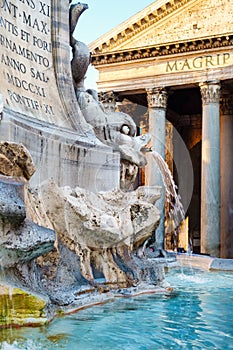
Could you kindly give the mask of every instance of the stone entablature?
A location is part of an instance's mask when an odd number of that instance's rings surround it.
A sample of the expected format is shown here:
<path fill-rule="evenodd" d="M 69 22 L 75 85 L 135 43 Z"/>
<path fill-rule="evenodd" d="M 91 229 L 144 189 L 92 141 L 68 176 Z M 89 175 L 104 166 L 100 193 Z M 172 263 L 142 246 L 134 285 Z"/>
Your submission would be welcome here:
<path fill-rule="evenodd" d="M 166 55 L 150 58 L 138 59 L 116 63 L 107 62 L 96 66 L 99 72 L 98 90 L 102 91 L 144 91 L 152 86 L 165 87 L 190 84 L 197 86 L 201 82 L 209 80 L 221 80 L 232 79 L 233 53 L 232 45 L 227 47 L 225 46 L 221 48 L 211 48 L 207 50 Z"/>
<path fill-rule="evenodd" d="M 145 59 L 164 56 L 177 54 L 182 53 L 187 53 L 195 51 L 207 50 L 226 47 L 232 47 L 233 41 L 233 35 L 226 35 L 222 36 L 201 39 L 184 42 L 174 43 L 163 45 L 154 45 L 150 47 L 146 47 L 136 48 L 129 50 L 124 50 L 104 53 L 100 54 L 92 53 L 92 64 L 96 66 L 112 63 L 119 63 L 128 61 Z"/>

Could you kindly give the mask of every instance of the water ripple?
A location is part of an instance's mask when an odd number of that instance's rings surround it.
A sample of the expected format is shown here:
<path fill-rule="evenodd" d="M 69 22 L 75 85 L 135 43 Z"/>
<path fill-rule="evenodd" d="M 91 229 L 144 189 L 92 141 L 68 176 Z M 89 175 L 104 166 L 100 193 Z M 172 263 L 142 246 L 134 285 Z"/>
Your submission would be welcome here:
<path fill-rule="evenodd" d="M 7 350 L 43 350 L 54 350 L 58 349 L 71 350 L 165 350 L 169 349 L 202 350 L 212 350 L 233 349 L 233 274 L 227 273 L 209 273 L 197 270 L 187 271 L 170 271 L 167 278 L 174 288 L 174 292 L 170 296 L 158 295 L 139 296 L 135 298 L 119 299 L 112 303 L 93 307 L 65 317 L 54 320 L 51 324 L 46 327 L 31 329 L 26 328 L 15 330 L 4 330 L 1 335 L 0 350 Z"/>

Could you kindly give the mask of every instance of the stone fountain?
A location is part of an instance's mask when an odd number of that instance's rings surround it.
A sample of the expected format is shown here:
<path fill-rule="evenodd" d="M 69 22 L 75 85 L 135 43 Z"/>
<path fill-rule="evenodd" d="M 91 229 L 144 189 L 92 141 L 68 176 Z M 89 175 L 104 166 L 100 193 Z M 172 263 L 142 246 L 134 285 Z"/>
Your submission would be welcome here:
<path fill-rule="evenodd" d="M 150 138 L 149 134 L 136 137 L 136 125 L 128 114 L 117 112 L 106 112 L 95 91 L 84 88 L 84 79 L 90 60 L 90 54 L 86 45 L 75 39 L 74 32 L 79 16 L 87 9 L 87 4 L 70 5 L 68 1 L 48 1 L 38 1 L 24 2 L 19 6 L 3 6 L 3 21 L 12 23 L 10 34 L 5 32 L 1 39 L 3 51 L 0 70 L 4 78 L 1 87 L 3 106 L 0 124 L 0 253 L 1 283 L 0 294 L 3 305 L 0 317 L 0 326 L 31 324 L 42 324 L 61 312 L 67 312 L 92 304 L 112 299 L 117 295 L 135 294 L 147 291 L 167 290 L 164 278 L 163 263 L 147 258 L 145 253 L 147 244 L 160 219 L 160 214 L 155 204 L 162 190 L 158 187 L 142 187 L 132 190 L 138 169 L 146 165 L 146 158 L 143 151 Z M 17 310 L 17 302 L 13 303 L 20 295 L 24 302 L 25 314 Z M 71 47 L 73 54 L 71 64 L 69 57 Z"/>

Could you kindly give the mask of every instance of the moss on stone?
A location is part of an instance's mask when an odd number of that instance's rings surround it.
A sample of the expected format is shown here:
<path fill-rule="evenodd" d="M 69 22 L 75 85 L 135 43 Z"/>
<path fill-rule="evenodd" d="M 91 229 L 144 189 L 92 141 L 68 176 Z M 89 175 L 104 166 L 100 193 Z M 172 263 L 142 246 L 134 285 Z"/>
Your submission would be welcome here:
<path fill-rule="evenodd" d="M 0 286 L 0 328 L 12 326 L 35 325 L 40 325 L 44 324 L 48 321 L 45 314 L 44 309 L 46 305 L 46 301 L 34 295 L 28 293 L 20 289 L 3 286 Z"/>

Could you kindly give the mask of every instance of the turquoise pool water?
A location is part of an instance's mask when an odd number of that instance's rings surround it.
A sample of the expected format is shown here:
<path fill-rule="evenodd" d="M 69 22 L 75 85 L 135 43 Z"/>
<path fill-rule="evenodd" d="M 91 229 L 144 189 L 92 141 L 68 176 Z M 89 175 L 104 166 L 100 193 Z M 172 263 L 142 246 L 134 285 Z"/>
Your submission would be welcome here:
<path fill-rule="evenodd" d="M 169 349 L 199 349 L 218 350 L 233 349 L 233 273 L 209 272 L 191 269 L 182 270 L 173 268 L 167 275 L 167 279 L 175 290 L 170 296 L 158 295 L 145 295 L 132 298 L 117 298 L 115 302 L 93 307 L 65 317 L 56 319 L 49 326 L 37 328 L 24 328 L 16 330 L 0 330 L 1 337 L 0 350 L 20 349 L 29 350 L 53 350 L 57 349 L 74 350 L 92 350 L 96 349 L 107 350 L 146 350 Z"/>

